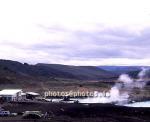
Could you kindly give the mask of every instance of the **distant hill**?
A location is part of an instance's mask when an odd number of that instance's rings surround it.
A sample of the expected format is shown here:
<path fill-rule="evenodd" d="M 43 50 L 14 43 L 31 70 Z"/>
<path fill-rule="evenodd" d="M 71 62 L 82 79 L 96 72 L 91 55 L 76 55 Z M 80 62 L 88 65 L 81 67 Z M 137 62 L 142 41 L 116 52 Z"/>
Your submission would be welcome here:
<path fill-rule="evenodd" d="M 43 80 L 41 81 L 48 80 L 58 78 L 74 79 L 81 80 L 94 80 L 107 79 L 111 79 L 119 77 L 115 74 L 100 68 L 93 66 L 72 66 L 56 64 L 44 64 L 40 63 L 35 65 L 30 65 L 26 63 L 22 64 L 22 63 L 16 61 L 6 60 L 0 60 L 0 83 L 5 83 L 13 81 L 25 80 L 27 81 L 34 80 L 38 81 L 39 80 Z"/>
<path fill-rule="evenodd" d="M 143 69 L 141 68 L 146 68 L 150 69 L 150 66 L 97 66 L 100 68 L 107 71 L 120 75 L 124 73 L 129 74 L 129 76 L 133 77 L 134 78 L 138 78 L 138 76 L 139 72 Z M 149 69 L 146 73 L 146 77 L 149 78 L 150 78 L 150 71 Z"/>
<path fill-rule="evenodd" d="M 119 74 L 131 72 L 135 71 L 139 71 L 143 68 L 141 67 L 147 67 L 149 66 L 97 66 L 100 68 L 104 70 L 108 71 Z M 150 67 L 149 67 L 149 68 L 150 68 Z"/>
<path fill-rule="evenodd" d="M 138 78 L 139 76 L 138 75 L 141 70 L 137 71 L 139 70 L 135 71 L 131 71 L 126 74 L 130 74 L 128 75 L 134 78 Z M 150 78 L 150 70 L 149 70 L 145 72 L 145 76 L 143 77 L 147 78 Z"/>

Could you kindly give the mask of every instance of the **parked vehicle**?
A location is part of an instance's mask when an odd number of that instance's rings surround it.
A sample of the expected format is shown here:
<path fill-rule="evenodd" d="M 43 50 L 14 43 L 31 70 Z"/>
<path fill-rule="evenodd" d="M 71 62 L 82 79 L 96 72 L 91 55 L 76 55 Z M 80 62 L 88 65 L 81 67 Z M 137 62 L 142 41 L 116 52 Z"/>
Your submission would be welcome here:
<path fill-rule="evenodd" d="M 10 115 L 10 111 L 0 111 L 0 116 L 9 116 Z"/>
<path fill-rule="evenodd" d="M 16 116 L 19 114 L 15 113 L 11 113 L 10 116 L 13 116 L 11 117 Z"/>
<path fill-rule="evenodd" d="M 43 113 L 42 115 L 41 111 L 25 111 L 22 117 L 25 119 L 39 119 L 43 117 Z"/>

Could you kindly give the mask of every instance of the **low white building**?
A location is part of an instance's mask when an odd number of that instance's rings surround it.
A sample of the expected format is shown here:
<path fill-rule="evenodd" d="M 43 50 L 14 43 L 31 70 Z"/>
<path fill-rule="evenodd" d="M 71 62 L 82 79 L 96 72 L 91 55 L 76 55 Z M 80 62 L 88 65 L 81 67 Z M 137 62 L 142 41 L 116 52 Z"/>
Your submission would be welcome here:
<path fill-rule="evenodd" d="M 29 99 L 34 99 L 40 96 L 40 94 L 39 93 L 31 92 L 26 92 L 26 98 Z"/>
<path fill-rule="evenodd" d="M 1 99 L 2 99 L 6 101 L 18 101 L 22 99 L 22 89 L 5 89 L 0 91 L 0 95 Z"/>

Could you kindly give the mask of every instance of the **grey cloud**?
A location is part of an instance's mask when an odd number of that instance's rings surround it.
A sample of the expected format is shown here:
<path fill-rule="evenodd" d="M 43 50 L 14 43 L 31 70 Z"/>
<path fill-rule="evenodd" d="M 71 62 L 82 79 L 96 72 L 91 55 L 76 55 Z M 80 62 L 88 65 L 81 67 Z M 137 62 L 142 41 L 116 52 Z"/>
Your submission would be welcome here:
<path fill-rule="evenodd" d="M 149 58 L 150 56 L 149 52 L 150 48 L 150 33 L 149 29 L 147 29 L 141 32 L 140 35 L 131 33 L 122 29 L 106 29 L 102 31 L 69 31 L 69 30 L 57 27 L 49 27 L 45 29 L 47 30 L 54 31 L 59 36 L 59 32 L 67 33 L 71 33 L 70 36 L 66 37 L 66 40 L 63 40 L 63 43 L 58 43 L 60 42 L 56 41 L 51 42 L 51 39 L 48 44 L 48 41 L 41 40 L 41 43 L 31 44 L 33 45 L 26 46 L 19 44 L 14 43 L 4 42 L 0 45 L 9 45 L 14 47 L 15 48 L 20 48 L 21 50 L 28 51 L 34 53 L 38 51 L 40 51 L 48 54 L 49 56 L 47 57 L 55 58 L 59 57 L 63 60 L 70 59 L 80 59 L 80 58 L 88 60 L 88 59 L 103 58 L 123 58 L 138 59 Z"/>
<path fill-rule="evenodd" d="M 146 53 L 150 50 L 150 48 L 144 45 L 146 44 L 146 45 L 150 43 L 149 39 L 148 41 L 149 34 L 141 33 L 141 36 L 134 34 L 133 35 L 130 33 L 123 30 L 121 32 L 120 28 L 117 32 L 117 28 L 114 32 L 114 30 L 109 30 L 108 28 L 108 30 L 97 32 L 77 31 L 71 32 L 73 36 L 72 37 L 68 37 L 67 40 L 69 40 L 60 45 L 56 43 L 51 44 L 47 45 L 43 44 L 34 45 L 33 47 L 35 47 L 32 49 L 36 49 L 37 48 L 39 50 L 44 51 L 44 50 L 50 53 L 55 53 L 59 55 L 64 55 L 65 57 L 72 58 L 77 58 L 75 59 L 82 58 L 86 58 L 84 59 L 93 58 L 140 58 L 146 58 L 150 56 L 150 54 Z"/>

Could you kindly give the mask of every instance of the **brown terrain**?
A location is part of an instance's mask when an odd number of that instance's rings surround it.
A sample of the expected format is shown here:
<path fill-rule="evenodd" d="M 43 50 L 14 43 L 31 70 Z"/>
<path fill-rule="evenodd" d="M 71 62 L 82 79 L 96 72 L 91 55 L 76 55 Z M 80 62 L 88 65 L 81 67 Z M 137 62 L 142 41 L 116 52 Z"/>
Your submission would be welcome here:
<path fill-rule="evenodd" d="M 150 118 L 150 109 L 148 108 L 133 108 L 118 106 L 116 106 L 112 104 L 78 104 L 58 103 L 47 103 L 40 102 L 36 103 L 14 103 L 8 104 L 4 106 L 5 109 L 9 109 L 12 112 L 20 112 L 28 110 L 36 111 L 39 110 L 43 112 L 43 113 L 48 112 L 50 113 L 50 117 L 49 119 L 45 119 L 33 120 L 32 119 L 28 120 L 22 119 L 22 117 L 21 116 L 13 117 L 5 117 L 1 118 L 0 122 L 92 122 L 90 121 L 97 122 L 149 122 Z"/>

